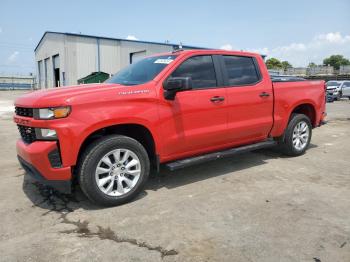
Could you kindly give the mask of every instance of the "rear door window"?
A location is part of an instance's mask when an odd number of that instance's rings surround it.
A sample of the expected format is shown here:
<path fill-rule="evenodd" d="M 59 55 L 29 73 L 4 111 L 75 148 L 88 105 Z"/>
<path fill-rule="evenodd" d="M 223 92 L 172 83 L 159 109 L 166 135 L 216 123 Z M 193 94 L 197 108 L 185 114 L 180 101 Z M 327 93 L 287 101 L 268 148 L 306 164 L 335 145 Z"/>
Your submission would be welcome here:
<path fill-rule="evenodd" d="M 251 85 L 257 83 L 260 79 L 260 77 L 253 59 L 252 57 L 236 56 L 223 56 L 224 63 L 227 74 L 229 86 L 234 86 Z"/>
<path fill-rule="evenodd" d="M 201 56 L 197 56 L 191 57 L 185 61 L 172 73 L 171 77 L 190 77 L 192 80 L 192 88 L 194 89 L 209 88 L 213 88 L 217 87 L 217 81 L 212 56 L 208 55 Z"/>

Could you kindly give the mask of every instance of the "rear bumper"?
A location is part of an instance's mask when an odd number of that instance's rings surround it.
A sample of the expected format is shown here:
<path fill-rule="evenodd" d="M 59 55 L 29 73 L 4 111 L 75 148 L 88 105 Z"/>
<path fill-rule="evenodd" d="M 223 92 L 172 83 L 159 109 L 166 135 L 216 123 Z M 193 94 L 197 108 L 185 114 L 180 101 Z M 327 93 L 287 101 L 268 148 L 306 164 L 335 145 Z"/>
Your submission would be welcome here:
<path fill-rule="evenodd" d="M 53 187 L 65 193 L 71 193 L 71 180 L 72 176 L 70 167 L 53 167 L 49 159 L 49 154 L 56 150 L 57 150 L 57 143 L 54 141 L 37 141 L 30 144 L 26 144 L 20 139 L 16 144 L 18 159 L 25 171 L 35 179 L 42 183 Z"/>
<path fill-rule="evenodd" d="M 47 180 L 35 167 L 24 160 L 19 156 L 18 155 L 18 159 L 22 167 L 26 172 L 27 174 L 40 183 L 44 185 L 46 185 L 66 194 L 70 194 L 71 192 L 71 181 L 69 180 Z"/>
<path fill-rule="evenodd" d="M 327 117 L 327 113 L 325 112 L 323 112 L 321 116 L 321 118 L 318 126 L 321 126 L 327 124 L 326 117 Z"/>

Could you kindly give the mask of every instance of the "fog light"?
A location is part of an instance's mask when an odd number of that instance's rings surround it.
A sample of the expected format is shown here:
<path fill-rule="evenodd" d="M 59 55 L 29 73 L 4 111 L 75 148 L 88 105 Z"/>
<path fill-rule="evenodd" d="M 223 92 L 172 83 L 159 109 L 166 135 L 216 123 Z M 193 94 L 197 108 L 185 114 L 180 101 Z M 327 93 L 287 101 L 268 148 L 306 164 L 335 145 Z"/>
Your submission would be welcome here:
<path fill-rule="evenodd" d="M 49 129 L 40 128 L 36 128 L 36 133 L 37 139 L 46 140 L 55 140 L 57 139 L 57 135 L 55 130 Z"/>

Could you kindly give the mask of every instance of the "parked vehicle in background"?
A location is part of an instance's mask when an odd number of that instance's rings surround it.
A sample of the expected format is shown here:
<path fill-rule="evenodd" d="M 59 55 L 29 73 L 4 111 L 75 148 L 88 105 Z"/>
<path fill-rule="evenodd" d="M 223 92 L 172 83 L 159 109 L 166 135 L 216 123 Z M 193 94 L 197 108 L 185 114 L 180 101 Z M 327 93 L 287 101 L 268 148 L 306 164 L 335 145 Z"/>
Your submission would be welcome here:
<path fill-rule="evenodd" d="M 70 193 L 72 181 L 78 181 L 84 193 L 93 201 L 101 205 L 111 206 L 128 202 L 138 194 L 147 180 L 151 168 L 158 170 L 161 163 L 172 170 L 244 152 L 278 145 L 283 153 L 290 156 L 300 156 L 305 152 L 311 141 L 312 129 L 324 123 L 325 115 L 325 81 L 307 81 L 296 78 L 271 79 L 263 59 L 260 54 L 219 50 L 180 50 L 145 58 L 121 70 L 103 84 L 93 84 L 39 91 L 22 96 L 15 101 L 16 111 L 14 118 L 22 137 L 17 142 L 17 152 L 19 161 L 27 173 L 41 182 Z"/>
<path fill-rule="evenodd" d="M 346 98 L 350 99 L 350 81 L 344 81 L 342 85 L 342 97 L 348 97 Z"/>
<path fill-rule="evenodd" d="M 342 95 L 342 87 L 343 81 L 328 81 L 326 84 L 327 90 L 327 94 L 332 97 L 336 100 L 340 100 L 340 99 Z"/>

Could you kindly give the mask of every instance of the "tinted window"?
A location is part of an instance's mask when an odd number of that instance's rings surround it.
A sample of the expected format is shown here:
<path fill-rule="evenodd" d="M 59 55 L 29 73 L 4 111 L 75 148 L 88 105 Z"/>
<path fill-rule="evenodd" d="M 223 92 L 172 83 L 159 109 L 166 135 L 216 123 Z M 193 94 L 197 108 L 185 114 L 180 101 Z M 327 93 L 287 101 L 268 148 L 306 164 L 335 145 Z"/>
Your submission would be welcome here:
<path fill-rule="evenodd" d="M 223 56 L 223 57 L 227 72 L 229 84 L 231 86 L 243 85 L 247 85 L 252 84 L 258 82 L 259 78 L 253 59 L 253 58 L 249 57 L 229 56 Z"/>
<path fill-rule="evenodd" d="M 169 64 L 177 57 L 174 55 L 169 56 L 158 56 L 145 58 L 135 63 L 128 66 L 120 71 L 109 79 L 105 81 L 108 83 L 115 83 L 125 85 L 136 85 L 145 83 L 153 79 Z"/>
<path fill-rule="evenodd" d="M 341 83 L 339 82 L 333 81 L 329 81 L 329 83 L 328 81 L 326 85 L 328 86 L 332 86 L 339 87 Z"/>
<path fill-rule="evenodd" d="M 217 85 L 216 77 L 215 72 L 213 61 L 211 56 L 196 56 L 188 59 L 184 62 L 172 73 L 172 77 L 192 77 L 192 88 L 209 88 L 216 87 Z"/>

